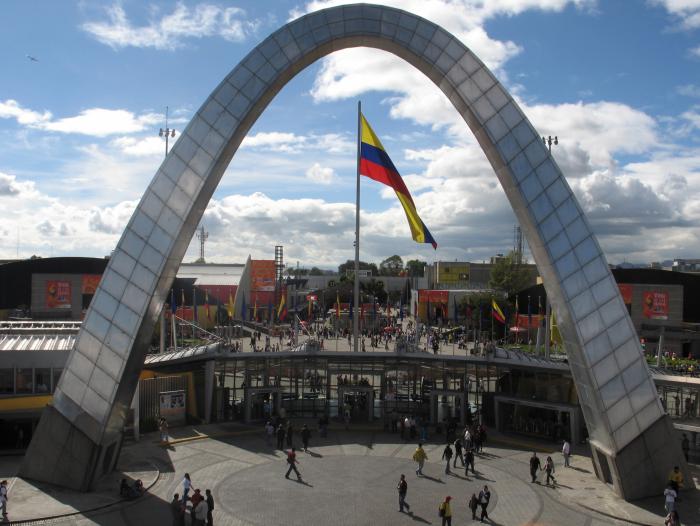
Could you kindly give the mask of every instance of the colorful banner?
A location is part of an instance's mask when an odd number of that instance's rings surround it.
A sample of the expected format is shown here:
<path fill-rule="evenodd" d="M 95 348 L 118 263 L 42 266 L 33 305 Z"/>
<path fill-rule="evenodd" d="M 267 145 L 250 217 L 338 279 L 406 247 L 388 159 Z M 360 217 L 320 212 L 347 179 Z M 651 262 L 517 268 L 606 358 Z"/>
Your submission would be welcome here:
<path fill-rule="evenodd" d="M 159 410 L 160 416 L 166 418 L 169 426 L 176 425 L 184 425 L 186 422 L 186 393 L 183 389 L 176 391 L 172 391 L 159 393 Z"/>
<path fill-rule="evenodd" d="M 68 281 L 48 280 L 46 283 L 46 307 L 50 309 L 71 309 L 71 283 Z"/>
<path fill-rule="evenodd" d="M 535 330 L 539 327 L 542 316 L 538 315 L 534 315 L 528 316 L 529 315 L 517 314 L 516 325 L 517 326 L 524 329 L 530 329 Z"/>
<path fill-rule="evenodd" d="M 643 317 L 649 319 L 667 320 L 669 311 L 669 296 L 668 292 L 652 291 L 643 291 Z"/>
<path fill-rule="evenodd" d="M 83 274 L 82 277 L 81 290 L 81 294 L 94 295 L 99 284 L 102 276 L 99 274 Z"/>
<path fill-rule="evenodd" d="M 424 289 L 418 291 L 418 301 L 421 303 L 431 302 L 432 303 L 447 303 L 449 298 L 449 290 L 428 290 Z"/>
<path fill-rule="evenodd" d="M 274 260 L 251 260 L 251 292 L 274 292 L 275 288 L 275 264 Z"/>
<path fill-rule="evenodd" d="M 632 302 L 633 286 L 629 284 L 618 284 L 621 296 L 625 305 L 630 305 Z"/>

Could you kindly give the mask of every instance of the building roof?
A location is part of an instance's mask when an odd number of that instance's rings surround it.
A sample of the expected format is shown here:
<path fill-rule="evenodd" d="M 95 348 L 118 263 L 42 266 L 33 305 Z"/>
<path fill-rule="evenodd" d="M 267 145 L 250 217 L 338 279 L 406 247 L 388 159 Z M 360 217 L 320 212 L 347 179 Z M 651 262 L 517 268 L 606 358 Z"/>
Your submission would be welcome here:
<path fill-rule="evenodd" d="M 81 323 L 77 322 L 0 322 L 0 351 L 70 351 L 74 346 Z"/>
<path fill-rule="evenodd" d="M 199 287 L 208 286 L 235 286 L 239 285 L 245 266 L 244 264 L 198 264 L 182 264 L 177 273 L 176 277 L 183 279 L 194 279 L 194 285 Z"/>

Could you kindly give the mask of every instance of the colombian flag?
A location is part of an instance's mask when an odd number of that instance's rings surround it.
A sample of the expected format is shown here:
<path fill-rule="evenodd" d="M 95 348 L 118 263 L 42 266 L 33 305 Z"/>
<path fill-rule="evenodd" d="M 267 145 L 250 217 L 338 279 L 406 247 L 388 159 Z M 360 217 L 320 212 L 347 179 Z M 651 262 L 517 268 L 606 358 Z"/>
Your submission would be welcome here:
<path fill-rule="evenodd" d="M 393 188 L 405 212 L 410 228 L 413 239 L 419 243 L 430 243 L 435 250 L 438 246 L 429 231 L 419 216 L 411 196 L 405 184 L 381 143 L 363 115 L 361 115 L 361 140 L 360 173 L 361 174 Z"/>
<path fill-rule="evenodd" d="M 283 291 L 280 298 L 280 303 L 277 312 L 277 319 L 283 322 L 287 315 L 286 302 L 286 291 Z"/>
<path fill-rule="evenodd" d="M 492 315 L 495 319 L 501 323 L 505 324 L 505 317 L 503 313 L 498 305 L 495 301 L 496 300 L 492 299 Z"/>

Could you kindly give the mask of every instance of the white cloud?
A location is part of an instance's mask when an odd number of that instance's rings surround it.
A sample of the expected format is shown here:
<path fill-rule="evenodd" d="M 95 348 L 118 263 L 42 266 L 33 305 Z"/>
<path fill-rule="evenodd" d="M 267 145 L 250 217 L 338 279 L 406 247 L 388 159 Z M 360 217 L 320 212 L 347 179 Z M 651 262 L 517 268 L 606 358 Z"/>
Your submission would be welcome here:
<path fill-rule="evenodd" d="M 688 84 L 679 86 L 675 89 L 679 94 L 690 97 L 700 97 L 700 86 L 693 84 Z"/>
<path fill-rule="evenodd" d="M 306 178 L 315 183 L 326 185 L 330 184 L 334 181 L 335 175 L 334 170 L 329 167 L 323 167 L 318 163 L 314 163 L 306 172 Z"/>
<path fill-rule="evenodd" d="M 681 29 L 690 30 L 700 28 L 700 1 L 696 0 L 652 0 L 653 4 L 659 5 L 666 9 L 673 17 L 679 20 Z"/>
<path fill-rule="evenodd" d="M 7 119 L 15 119 L 20 125 L 35 126 L 50 120 L 52 116 L 50 112 L 46 111 L 42 113 L 24 108 L 16 101 L 11 99 L 8 99 L 4 101 L 0 101 L 0 118 Z"/>
<path fill-rule="evenodd" d="M 319 134 L 299 135 L 288 132 L 275 132 L 260 132 L 253 135 L 246 136 L 241 145 L 241 149 L 249 149 L 294 154 L 309 150 L 319 150 L 333 154 L 351 152 L 356 148 L 355 143 L 343 135 L 334 133 L 326 134 Z"/>
<path fill-rule="evenodd" d="M 165 152 L 164 148 L 165 140 L 162 138 L 154 136 L 141 138 L 129 137 L 119 137 L 111 141 L 111 145 L 127 155 L 138 157 L 147 157 L 159 155 L 163 156 Z"/>
<path fill-rule="evenodd" d="M 151 48 L 159 50 L 172 50 L 185 46 L 185 39 L 218 36 L 226 40 L 235 42 L 242 41 L 258 27 L 259 21 L 245 19 L 245 11 L 236 7 L 221 7 L 207 3 L 198 4 L 191 8 L 182 3 L 178 2 L 172 12 L 163 16 L 158 20 L 150 20 L 147 25 L 137 27 L 132 24 L 121 5 L 115 4 L 107 8 L 108 21 L 94 21 L 83 23 L 82 28 L 100 42 L 116 49 L 128 47 Z"/>
<path fill-rule="evenodd" d="M 10 99 L 0 102 L 0 118 L 14 119 L 21 125 L 30 128 L 63 133 L 70 133 L 101 137 L 118 134 L 125 134 L 139 132 L 164 120 L 161 114 L 149 112 L 138 115 L 130 111 L 120 109 L 114 110 L 99 108 L 92 108 L 81 111 L 77 116 L 54 119 L 51 113 L 46 110 L 42 113 L 22 107 L 17 101 Z"/>

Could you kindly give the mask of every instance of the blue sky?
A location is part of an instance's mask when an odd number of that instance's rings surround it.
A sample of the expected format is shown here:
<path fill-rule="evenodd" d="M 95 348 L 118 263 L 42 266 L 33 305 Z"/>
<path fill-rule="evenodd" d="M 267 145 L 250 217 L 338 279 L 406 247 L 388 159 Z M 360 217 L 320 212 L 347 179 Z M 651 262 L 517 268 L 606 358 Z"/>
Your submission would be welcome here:
<path fill-rule="evenodd" d="M 336 1 L 152 2 L 129 0 L 118 2 L 47 2 L 3 2 L 0 8 L 0 134 L 0 203 L 4 211 L 0 229 L 0 258 L 69 255 L 102 256 L 111 252 L 143 191 L 162 161 L 164 145 L 158 135 L 168 105 L 172 127 L 180 131 L 220 80 L 261 40 L 287 21 L 306 12 L 341 3 Z M 407 9 L 446 27 L 486 62 L 516 98 L 540 133 L 560 137 L 553 153 L 591 221 L 610 262 L 663 260 L 678 257 L 698 257 L 700 210 L 700 0 L 597 1 L 591 0 L 405 0 L 381 2 Z M 284 244 L 288 261 L 331 268 L 353 255 L 356 104 L 358 100 L 404 178 L 439 248 L 415 244 L 393 193 L 366 179 L 362 185 L 362 259 L 378 261 L 395 253 L 407 258 L 478 261 L 510 249 L 515 219 L 496 178 L 469 130 L 436 87 L 400 59 L 376 50 L 352 49 L 330 55 L 301 72 L 276 97 L 253 128 L 233 160 L 202 220 L 210 235 L 205 254 L 210 261 L 242 261 L 246 256 L 272 258 L 274 244 Z M 197 256 L 194 244 L 185 259 Z"/>

